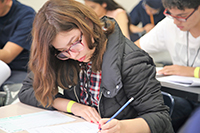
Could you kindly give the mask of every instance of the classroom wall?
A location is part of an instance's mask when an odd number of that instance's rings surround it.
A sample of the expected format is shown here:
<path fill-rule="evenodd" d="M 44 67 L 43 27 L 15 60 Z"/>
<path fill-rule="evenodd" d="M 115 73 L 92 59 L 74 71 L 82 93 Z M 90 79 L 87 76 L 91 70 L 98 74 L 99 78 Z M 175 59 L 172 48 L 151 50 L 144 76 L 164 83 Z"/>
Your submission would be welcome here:
<path fill-rule="evenodd" d="M 128 12 L 129 12 L 138 4 L 140 0 L 115 0 L 115 1 L 125 8 L 127 11 Z"/>
<path fill-rule="evenodd" d="M 19 1 L 34 8 L 37 12 L 47 0 L 17 0 Z M 128 12 L 130 12 L 132 9 L 140 0 L 115 0 L 115 1 L 125 8 L 127 11 Z M 76 0 L 78 1 L 83 3 L 83 0 Z"/>

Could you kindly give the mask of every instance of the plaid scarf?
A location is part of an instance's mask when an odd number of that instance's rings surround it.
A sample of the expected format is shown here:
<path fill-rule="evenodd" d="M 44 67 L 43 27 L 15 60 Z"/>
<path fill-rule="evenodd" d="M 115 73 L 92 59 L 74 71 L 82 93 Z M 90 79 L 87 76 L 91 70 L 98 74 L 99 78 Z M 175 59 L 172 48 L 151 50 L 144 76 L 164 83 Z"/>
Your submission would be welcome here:
<path fill-rule="evenodd" d="M 81 88 L 80 99 L 81 103 L 87 105 L 91 106 L 96 107 L 98 106 L 99 96 L 100 87 L 101 81 L 101 71 L 96 72 L 92 72 L 92 62 L 88 62 L 90 63 L 84 64 L 85 63 L 80 64 L 81 68 L 80 75 L 80 90 Z"/>

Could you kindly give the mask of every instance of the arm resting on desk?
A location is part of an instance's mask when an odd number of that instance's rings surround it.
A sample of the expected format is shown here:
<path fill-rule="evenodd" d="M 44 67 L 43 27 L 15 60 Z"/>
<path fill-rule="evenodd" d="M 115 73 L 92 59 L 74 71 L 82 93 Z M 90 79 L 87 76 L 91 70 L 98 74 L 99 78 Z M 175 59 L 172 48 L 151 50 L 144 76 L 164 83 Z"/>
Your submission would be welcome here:
<path fill-rule="evenodd" d="M 23 83 L 23 85 L 21 89 L 18 94 L 19 100 L 23 103 L 33 106 L 37 107 L 44 108 L 41 104 L 37 101 L 35 97 L 33 88 L 32 84 L 33 80 L 33 74 L 32 72 L 28 74 Z M 45 108 L 46 109 L 52 110 L 55 108 L 51 107 L 47 107 L 49 108 Z"/>
<path fill-rule="evenodd" d="M 165 66 L 162 70 L 158 71 L 159 74 L 168 75 L 177 75 L 181 76 L 194 77 L 194 69 L 196 68 L 192 67 L 183 66 L 175 65 L 171 65 L 169 66 Z"/>

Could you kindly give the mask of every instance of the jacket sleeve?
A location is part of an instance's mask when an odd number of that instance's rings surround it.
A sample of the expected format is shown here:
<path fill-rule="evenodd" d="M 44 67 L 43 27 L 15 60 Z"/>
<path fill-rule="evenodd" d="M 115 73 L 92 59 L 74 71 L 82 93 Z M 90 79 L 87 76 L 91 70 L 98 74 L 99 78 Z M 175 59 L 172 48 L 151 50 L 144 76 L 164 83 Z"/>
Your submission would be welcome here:
<path fill-rule="evenodd" d="M 33 74 L 31 71 L 27 76 L 23 82 L 23 85 L 18 94 L 18 95 L 20 102 L 33 106 L 37 107 L 44 108 L 41 104 L 39 104 L 41 103 L 36 100 L 32 84 L 33 82 Z M 55 108 L 51 107 L 47 107 L 49 108 L 45 108 L 46 109 L 52 110 Z"/>
<path fill-rule="evenodd" d="M 168 112 L 169 108 L 164 104 L 163 98 L 160 90 L 161 86 L 159 81 L 157 81 L 155 77 L 156 73 L 155 66 L 151 57 L 145 52 L 138 48 L 137 47 L 133 48 L 133 46 L 128 45 L 125 49 L 126 53 L 124 57 L 123 69 L 122 69 L 125 92 L 129 98 L 133 96 L 135 98 L 133 102 L 131 103 L 134 108 L 138 113 L 138 117 L 140 117 L 144 119 L 148 124 L 151 130 L 151 133 L 172 133 L 174 132 L 172 127 L 171 120 L 171 119 Z"/>

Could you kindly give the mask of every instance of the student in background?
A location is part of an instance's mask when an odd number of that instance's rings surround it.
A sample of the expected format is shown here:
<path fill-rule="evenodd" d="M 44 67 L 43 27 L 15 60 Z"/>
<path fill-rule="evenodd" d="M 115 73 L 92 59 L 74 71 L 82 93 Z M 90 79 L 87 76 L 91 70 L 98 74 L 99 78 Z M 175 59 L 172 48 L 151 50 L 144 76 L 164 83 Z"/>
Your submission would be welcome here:
<path fill-rule="evenodd" d="M 155 25 L 165 17 L 163 14 L 164 8 L 162 4 L 161 0 L 141 0 L 133 9 L 130 13 L 130 17 L 131 21 L 130 30 L 132 34 L 130 34 L 131 38 L 132 41 L 136 41 L 140 37 L 151 30 Z M 140 27 L 136 26 L 140 23 L 142 24 L 142 27 Z"/>
<path fill-rule="evenodd" d="M 183 76 L 194 77 L 199 78 L 200 54 L 200 0 L 179 0 L 177 3 L 177 0 L 163 0 L 163 4 L 166 9 L 164 13 L 167 17 L 155 26 L 149 33 L 145 35 L 139 40 L 135 42 L 138 46 L 146 51 L 146 52 L 151 53 L 161 52 L 167 50 L 171 56 L 173 64 L 174 65 L 166 66 L 161 70 L 157 72 L 160 74 L 167 75 L 178 75 Z M 181 98 L 175 97 L 175 105 L 174 112 L 172 115 L 172 123 L 175 127 L 175 131 L 185 122 L 193 109 L 191 102 Z"/>
<path fill-rule="evenodd" d="M 29 58 L 29 52 L 31 44 L 31 34 L 33 19 L 34 21 L 35 12 L 32 8 L 22 4 L 16 0 L 0 0 L 0 60 L 1 60 L 7 64 L 8 64 L 12 72 L 15 70 L 20 71 L 27 71 L 27 65 Z M 0 70 L 4 68 L 0 66 Z M 12 76 L 14 74 L 13 73 L 10 75 Z"/>
<path fill-rule="evenodd" d="M 155 78 L 156 71 L 152 60 L 147 53 L 140 49 L 131 41 L 124 37 L 118 25 L 114 19 L 105 17 L 100 20 L 94 11 L 79 2 L 72 0 L 48 0 L 36 15 L 33 26 L 33 40 L 29 65 L 31 72 L 24 81 L 23 86 L 18 95 L 21 102 L 37 107 L 50 108 L 54 108 L 61 111 L 72 113 L 83 118 L 88 121 L 99 125 L 101 132 L 114 133 L 120 132 L 165 133 L 173 133 L 173 131 L 168 110 L 169 108 L 164 104 L 160 89 L 160 84 Z M 107 118 L 111 117 L 118 109 L 128 101 L 132 96 L 135 100 L 129 104 L 116 118 L 107 123 Z M 63 94 L 58 93 L 58 85 L 64 90 Z"/>
<path fill-rule="evenodd" d="M 90 7 L 95 11 L 99 18 L 104 17 L 102 16 L 107 16 L 115 19 L 119 25 L 121 29 L 123 34 L 129 39 L 130 39 L 130 34 L 129 30 L 130 20 L 124 8 L 117 3 L 113 0 L 84 0 L 86 5 Z"/>

